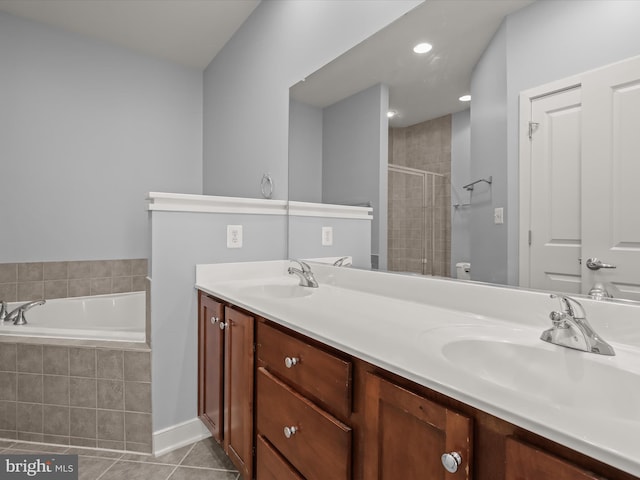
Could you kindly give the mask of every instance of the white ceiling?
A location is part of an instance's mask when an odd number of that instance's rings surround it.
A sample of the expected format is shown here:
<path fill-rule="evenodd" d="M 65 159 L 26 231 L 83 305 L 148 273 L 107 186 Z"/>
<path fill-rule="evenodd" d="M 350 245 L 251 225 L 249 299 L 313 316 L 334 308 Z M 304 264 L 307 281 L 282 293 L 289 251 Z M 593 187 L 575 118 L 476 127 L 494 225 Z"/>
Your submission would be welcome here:
<path fill-rule="evenodd" d="M 0 10 L 39 22 L 100 39 L 104 41 L 187 66 L 204 69 L 256 7 L 261 0 L 0 0 Z"/>
<path fill-rule="evenodd" d="M 388 85 L 390 108 L 399 114 L 389 122 L 392 127 L 404 127 L 466 109 L 470 104 L 458 101 L 459 96 L 469 93 L 471 76 L 473 69 L 506 15 L 531 4 L 535 0 L 427 0 L 407 14 L 302 81 L 291 89 L 291 96 L 305 103 L 323 108 L 376 84 L 381 83 Z M 429 42 L 434 48 L 426 55 L 416 55 L 411 49 L 418 42 Z"/>

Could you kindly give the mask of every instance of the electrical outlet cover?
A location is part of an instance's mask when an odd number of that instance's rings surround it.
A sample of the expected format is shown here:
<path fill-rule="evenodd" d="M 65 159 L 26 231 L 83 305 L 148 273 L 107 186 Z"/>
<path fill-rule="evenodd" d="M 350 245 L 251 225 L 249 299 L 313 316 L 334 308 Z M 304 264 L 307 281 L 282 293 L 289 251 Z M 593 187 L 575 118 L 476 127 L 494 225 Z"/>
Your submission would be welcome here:
<path fill-rule="evenodd" d="M 326 227 L 322 227 L 322 246 L 332 246 L 333 244 L 333 230 L 331 226 L 324 226 Z"/>
<path fill-rule="evenodd" d="M 242 248 L 243 242 L 243 229 L 242 225 L 227 225 L 227 248 Z"/>

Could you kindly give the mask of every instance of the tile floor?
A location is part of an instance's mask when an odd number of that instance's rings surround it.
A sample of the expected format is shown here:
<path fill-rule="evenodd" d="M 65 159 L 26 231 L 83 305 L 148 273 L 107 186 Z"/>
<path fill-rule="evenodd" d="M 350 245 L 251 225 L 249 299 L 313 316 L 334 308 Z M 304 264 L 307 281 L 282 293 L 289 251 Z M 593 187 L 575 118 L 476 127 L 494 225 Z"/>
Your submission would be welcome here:
<path fill-rule="evenodd" d="M 238 472 L 215 441 L 208 438 L 158 457 L 101 450 L 96 450 L 71 447 L 30 444 L 17 441 L 0 440 L 0 454 L 32 454 L 36 453 L 79 454 L 79 480 L 202 480 L 242 480 Z"/>

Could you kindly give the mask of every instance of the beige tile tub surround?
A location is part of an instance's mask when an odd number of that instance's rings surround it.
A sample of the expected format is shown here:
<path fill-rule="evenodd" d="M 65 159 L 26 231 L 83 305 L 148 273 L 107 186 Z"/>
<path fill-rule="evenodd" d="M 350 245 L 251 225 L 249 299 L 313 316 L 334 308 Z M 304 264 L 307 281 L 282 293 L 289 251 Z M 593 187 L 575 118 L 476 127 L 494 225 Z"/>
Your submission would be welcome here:
<path fill-rule="evenodd" d="M 16 263 L 0 263 L 0 299 L 9 302 L 61 298 L 141 291 L 145 291 L 145 279 L 148 274 L 148 259 L 124 259 L 120 260 L 106 260 Z"/>
<path fill-rule="evenodd" d="M 12 343 L 4 341 L 0 343 L 0 438 L 35 442 L 150 453 L 152 444 L 150 350 L 146 349 L 130 350 L 118 347 L 118 342 L 113 342 L 113 348 L 24 343 Z"/>

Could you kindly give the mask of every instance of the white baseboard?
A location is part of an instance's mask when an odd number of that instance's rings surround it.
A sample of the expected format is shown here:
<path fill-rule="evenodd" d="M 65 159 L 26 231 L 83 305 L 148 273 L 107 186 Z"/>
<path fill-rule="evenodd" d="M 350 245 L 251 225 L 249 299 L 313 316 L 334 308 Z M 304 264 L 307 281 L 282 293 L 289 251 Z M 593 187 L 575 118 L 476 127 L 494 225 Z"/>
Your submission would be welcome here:
<path fill-rule="evenodd" d="M 198 418 L 193 419 L 164 429 L 153 433 L 153 452 L 154 456 L 160 456 L 176 449 L 211 436 L 210 432 Z"/>

